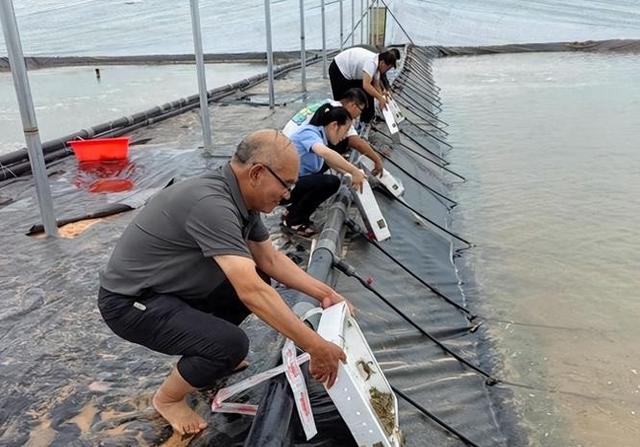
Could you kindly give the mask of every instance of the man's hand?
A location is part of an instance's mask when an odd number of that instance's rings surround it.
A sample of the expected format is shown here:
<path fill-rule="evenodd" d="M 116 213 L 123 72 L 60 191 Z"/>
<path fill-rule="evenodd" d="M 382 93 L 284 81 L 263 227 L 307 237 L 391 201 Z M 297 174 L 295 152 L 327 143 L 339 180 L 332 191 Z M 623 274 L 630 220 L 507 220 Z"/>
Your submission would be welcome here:
<path fill-rule="evenodd" d="M 379 105 L 380 105 L 380 109 L 383 110 L 387 107 L 387 100 L 385 96 L 381 95 L 378 99 Z"/>
<path fill-rule="evenodd" d="M 333 305 L 341 302 L 345 302 L 348 308 L 351 315 L 354 315 L 355 309 L 353 305 L 347 300 L 339 294 L 334 290 L 330 288 L 330 292 L 326 296 L 322 297 L 321 301 L 321 305 L 323 309 L 325 309 Z"/>
<path fill-rule="evenodd" d="M 335 382 L 340 361 L 346 362 L 346 355 L 342 349 L 333 343 L 320 339 L 317 344 L 306 351 L 311 355 L 309 370 L 310 374 L 317 380 L 325 384 L 328 388 L 332 387 Z"/>
<path fill-rule="evenodd" d="M 374 169 L 372 170 L 372 174 L 377 177 L 381 177 L 383 172 L 383 168 L 384 168 L 382 159 L 380 156 L 376 156 L 378 157 L 372 161 L 374 161 Z"/>
<path fill-rule="evenodd" d="M 351 173 L 352 178 L 351 181 L 352 186 L 357 190 L 357 191 L 362 192 L 363 188 L 363 184 L 366 179 L 366 177 L 362 172 L 361 170 L 356 168 Z"/>

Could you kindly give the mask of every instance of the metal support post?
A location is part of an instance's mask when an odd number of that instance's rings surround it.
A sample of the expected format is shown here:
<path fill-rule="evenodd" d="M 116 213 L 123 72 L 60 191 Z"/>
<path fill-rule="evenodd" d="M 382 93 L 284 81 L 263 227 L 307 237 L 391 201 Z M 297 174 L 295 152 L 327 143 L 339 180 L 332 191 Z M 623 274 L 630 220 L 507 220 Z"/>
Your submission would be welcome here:
<path fill-rule="evenodd" d="M 365 19 L 364 12 L 365 12 L 364 5 L 364 0 L 360 0 L 360 43 L 363 44 L 364 42 L 364 23 Z"/>
<path fill-rule="evenodd" d="M 351 46 L 355 46 L 355 0 L 351 0 Z"/>
<path fill-rule="evenodd" d="M 53 207 L 53 203 L 47 175 L 45 162 L 34 109 L 30 87 L 13 4 L 11 0 L 0 0 L 0 21 L 2 25 L 10 65 L 18 102 L 31 168 L 33 175 L 38 202 L 45 232 L 47 236 L 57 236 L 58 232 Z"/>
<path fill-rule="evenodd" d="M 321 29 L 322 27 L 322 50 L 323 72 L 323 79 L 327 79 L 327 65 L 326 42 L 326 37 L 325 4 L 325 0 L 321 0 L 321 16 L 322 24 Z"/>
<path fill-rule="evenodd" d="M 343 42 L 344 38 L 343 31 L 344 27 L 343 10 L 343 0 L 339 0 L 340 31 L 339 30 L 340 44 L 339 46 L 342 51 L 343 48 Z"/>
<path fill-rule="evenodd" d="M 208 103 L 208 96 L 206 82 L 202 44 L 198 0 L 190 0 L 190 4 L 192 24 L 192 29 L 197 72 L 198 83 L 200 103 L 200 113 L 203 137 L 204 144 L 203 145 L 206 151 L 212 150 L 211 124 Z"/>
<path fill-rule="evenodd" d="M 267 57 L 268 73 L 269 108 L 273 109 L 275 105 L 274 83 L 273 64 L 273 55 L 272 46 L 271 25 L 270 0 L 265 0 L 265 10 L 266 32 Z"/>
<path fill-rule="evenodd" d="M 304 0 L 300 0 L 300 26 L 301 58 L 301 81 L 302 91 L 305 92 L 307 91 L 306 82 L 306 63 L 305 40 L 305 23 L 304 4 Z"/>

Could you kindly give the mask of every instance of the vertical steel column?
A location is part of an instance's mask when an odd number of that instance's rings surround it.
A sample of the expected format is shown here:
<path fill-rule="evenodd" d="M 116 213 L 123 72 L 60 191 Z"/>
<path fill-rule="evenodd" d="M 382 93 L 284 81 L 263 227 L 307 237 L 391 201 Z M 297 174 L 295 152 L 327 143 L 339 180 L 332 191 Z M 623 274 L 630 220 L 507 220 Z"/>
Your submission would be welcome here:
<path fill-rule="evenodd" d="M 300 8 L 300 26 L 301 58 L 301 81 L 302 91 L 305 92 L 307 91 L 306 82 L 306 63 L 305 40 L 305 23 L 304 4 L 304 0 L 299 0 Z"/>
<path fill-rule="evenodd" d="M 366 41 L 367 45 L 371 45 L 371 13 L 372 3 L 367 0 L 366 21 Z"/>
<path fill-rule="evenodd" d="M 378 19 L 377 0 L 374 0 L 372 3 L 372 42 L 371 44 L 377 47 L 377 31 Z"/>
<path fill-rule="evenodd" d="M 47 236 L 57 236 L 58 232 L 53 207 L 53 203 L 47 175 L 45 162 L 34 109 L 30 87 L 13 4 L 11 0 L 0 0 L 0 21 L 2 25 L 6 47 L 20 111 L 24 134 L 35 185 L 37 198 L 45 232 Z"/>
<path fill-rule="evenodd" d="M 339 47 L 342 51 L 343 47 L 343 42 L 344 38 L 343 31 L 344 26 L 343 23 L 344 22 L 343 17 L 343 0 L 339 0 L 340 24 L 340 33 L 339 31 L 340 41 Z"/>
<path fill-rule="evenodd" d="M 351 46 L 355 46 L 355 0 L 351 0 Z"/>
<path fill-rule="evenodd" d="M 326 42 L 326 34 L 325 11 L 325 0 L 321 0 L 321 4 L 322 34 L 322 49 L 323 71 L 323 79 L 327 79 L 327 65 Z"/>
<path fill-rule="evenodd" d="M 200 103 L 200 113 L 204 145 L 204 150 L 212 150 L 212 145 L 211 124 L 208 103 L 208 96 L 206 82 L 202 44 L 198 0 L 190 0 L 190 4 L 192 24 L 192 29 L 194 45 L 194 50 L 196 62 L 198 83 Z"/>
<path fill-rule="evenodd" d="M 365 13 L 364 4 L 364 0 L 360 0 L 360 43 L 363 44 L 364 42 L 364 28 L 365 18 L 364 11 Z"/>
<path fill-rule="evenodd" d="M 274 83 L 273 64 L 272 38 L 271 31 L 271 21 L 270 4 L 270 0 L 265 0 L 265 10 L 266 32 L 267 56 L 268 72 L 269 106 L 272 110 L 274 108 L 275 104 Z"/>

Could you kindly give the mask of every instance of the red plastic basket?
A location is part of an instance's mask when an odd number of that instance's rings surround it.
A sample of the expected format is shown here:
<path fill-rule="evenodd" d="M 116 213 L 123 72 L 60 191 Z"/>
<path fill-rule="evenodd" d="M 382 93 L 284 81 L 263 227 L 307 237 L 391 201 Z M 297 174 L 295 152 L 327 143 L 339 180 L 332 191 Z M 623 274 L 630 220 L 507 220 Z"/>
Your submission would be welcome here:
<path fill-rule="evenodd" d="M 123 160 L 128 158 L 129 141 L 129 137 L 119 137 L 117 138 L 108 138 L 85 140 L 80 140 L 68 141 L 67 143 L 72 149 L 76 157 L 79 161 Z"/>

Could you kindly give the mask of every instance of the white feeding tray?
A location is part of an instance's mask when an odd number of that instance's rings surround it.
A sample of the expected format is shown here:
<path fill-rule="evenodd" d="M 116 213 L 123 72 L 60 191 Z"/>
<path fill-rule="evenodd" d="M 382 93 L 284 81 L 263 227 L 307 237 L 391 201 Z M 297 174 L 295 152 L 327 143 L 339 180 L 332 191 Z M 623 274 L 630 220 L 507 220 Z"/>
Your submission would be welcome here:
<path fill-rule="evenodd" d="M 377 241 L 383 241 L 390 238 L 391 234 L 387 223 L 381 211 L 368 180 L 365 180 L 362 185 L 362 192 L 358 191 L 354 191 L 354 200 L 359 211 L 367 228 L 373 235 Z"/>
<path fill-rule="evenodd" d="M 401 181 L 397 179 L 390 173 L 384 168 L 381 176 L 376 178 L 390 193 L 396 197 L 400 197 L 404 194 L 405 189 Z M 368 172 L 372 172 L 374 168 L 374 164 L 372 160 L 367 157 L 363 155 L 359 158 L 359 162 Z"/>
<path fill-rule="evenodd" d="M 358 446 L 375 447 L 400 447 L 402 443 L 402 435 L 399 429 L 397 399 L 372 353 L 368 344 L 354 318 L 352 318 L 345 303 L 340 303 L 324 310 L 317 331 L 323 338 L 340 346 L 347 354 L 347 363 L 340 363 L 335 384 L 327 391 L 350 430 Z"/>
<path fill-rule="evenodd" d="M 395 120 L 398 124 L 402 122 L 405 118 L 400 108 L 396 102 L 392 99 L 390 99 L 387 103 L 389 108 L 393 115 Z"/>

